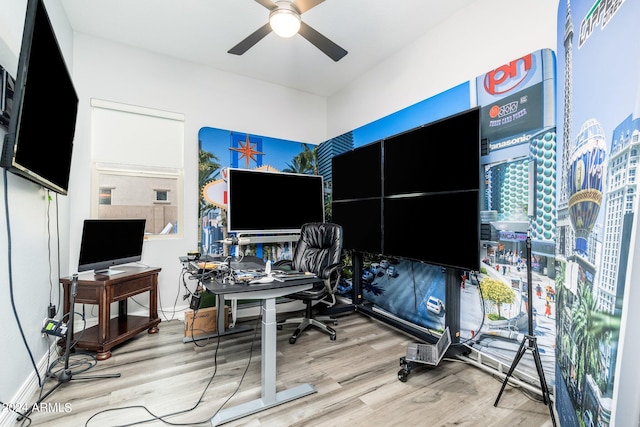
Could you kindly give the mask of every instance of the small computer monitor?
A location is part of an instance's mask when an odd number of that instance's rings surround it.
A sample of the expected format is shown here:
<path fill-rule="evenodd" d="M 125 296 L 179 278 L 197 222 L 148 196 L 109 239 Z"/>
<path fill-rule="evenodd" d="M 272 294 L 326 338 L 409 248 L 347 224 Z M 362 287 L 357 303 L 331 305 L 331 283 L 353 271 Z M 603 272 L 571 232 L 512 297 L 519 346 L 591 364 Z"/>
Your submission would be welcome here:
<path fill-rule="evenodd" d="M 110 267 L 141 261 L 142 253 L 146 222 L 146 219 L 89 219 L 84 221 L 79 258 L 78 272 L 93 270 L 95 274 L 113 275 L 124 271 L 110 268 Z"/>

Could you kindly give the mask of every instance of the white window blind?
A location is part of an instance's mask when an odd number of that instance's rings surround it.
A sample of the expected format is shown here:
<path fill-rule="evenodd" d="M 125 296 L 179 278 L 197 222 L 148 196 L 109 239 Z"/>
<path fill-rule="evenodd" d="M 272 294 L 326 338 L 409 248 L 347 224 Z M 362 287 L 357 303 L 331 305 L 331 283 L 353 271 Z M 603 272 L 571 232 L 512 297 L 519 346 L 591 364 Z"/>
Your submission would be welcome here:
<path fill-rule="evenodd" d="M 94 99 L 91 101 L 92 113 L 92 156 L 94 162 L 105 163 L 137 165 L 149 167 L 164 167 L 182 169 L 183 165 L 184 141 L 184 118 L 182 114 Z"/>

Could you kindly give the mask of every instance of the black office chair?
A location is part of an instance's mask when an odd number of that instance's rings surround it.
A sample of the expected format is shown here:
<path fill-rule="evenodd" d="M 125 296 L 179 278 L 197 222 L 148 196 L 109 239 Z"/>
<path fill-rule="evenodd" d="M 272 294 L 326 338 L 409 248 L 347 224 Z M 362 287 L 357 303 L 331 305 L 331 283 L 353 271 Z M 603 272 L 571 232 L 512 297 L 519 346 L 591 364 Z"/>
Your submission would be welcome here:
<path fill-rule="evenodd" d="M 335 304 L 335 291 L 338 284 L 343 266 L 341 258 L 343 239 L 342 226 L 331 223 L 307 223 L 302 226 L 299 240 L 295 248 L 292 260 L 282 260 L 275 263 L 273 268 L 280 268 L 288 266 L 293 270 L 297 271 L 314 273 L 320 279 L 311 289 L 287 295 L 288 298 L 302 300 L 306 305 L 304 318 L 290 319 L 278 323 L 278 329 L 282 329 L 285 324 L 294 324 L 298 325 L 295 331 L 289 340 L 291 344 L 295 343 L 299 335 L 309 326 L 314 326 L 329 334 L 331 340 L 336 340 L 336 333 L 334 329 L 313 317 L 312 308 L 314 300 L 326 304 L 330 307 Z"/>

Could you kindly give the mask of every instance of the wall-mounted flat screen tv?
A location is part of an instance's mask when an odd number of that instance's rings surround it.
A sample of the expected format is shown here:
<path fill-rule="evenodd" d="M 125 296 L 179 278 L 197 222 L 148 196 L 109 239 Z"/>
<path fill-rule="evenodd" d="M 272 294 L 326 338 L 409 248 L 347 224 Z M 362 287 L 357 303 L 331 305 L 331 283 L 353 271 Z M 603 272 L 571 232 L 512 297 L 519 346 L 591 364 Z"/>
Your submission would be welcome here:
<path fill-rule="evenodd" d="M 28 0 L 23 36 L 13 97 L 13 104 L 7 133 L 5 137 L 0 163 L 7 170 L 60 194 L 67 194 L 78 105 L 78 98 L 44 4 L 42 0 Z"/>
<path fill-rule="evenodd" d="M 141 261 L 146 222 L 146 219 L 89 219 L 84 221 L 78 265 L 78 272 L 94 270 L 95 274 L 111 275 L 121 273 L 123 270 L 111 269 L 111 267 L 134 262 Z"/>
<path fill-rule="evenodd" d="M 313 222 L 324 222 L 324 187 L 322 175 L 313 175 L 230 168 L 228 172 L 227 226 L 229 232 L 245 234 L 299 232 L 303 224 Z"/>

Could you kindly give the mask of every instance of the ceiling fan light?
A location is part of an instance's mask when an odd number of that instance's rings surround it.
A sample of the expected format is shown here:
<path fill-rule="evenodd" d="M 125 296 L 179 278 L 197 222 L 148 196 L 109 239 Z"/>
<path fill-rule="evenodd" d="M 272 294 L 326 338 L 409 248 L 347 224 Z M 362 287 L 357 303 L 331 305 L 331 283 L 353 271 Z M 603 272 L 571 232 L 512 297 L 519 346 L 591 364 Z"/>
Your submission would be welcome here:
<path fill-rule="evenodd" d="M 280 8 L 273 11 L 270 15 L 269 22 L 273 31 L 279 36 L 285 38 L 291 37 L 297 33 L 300 27 L 300 22 L 301 22 L 299 14 L 289 9 Z"/>

